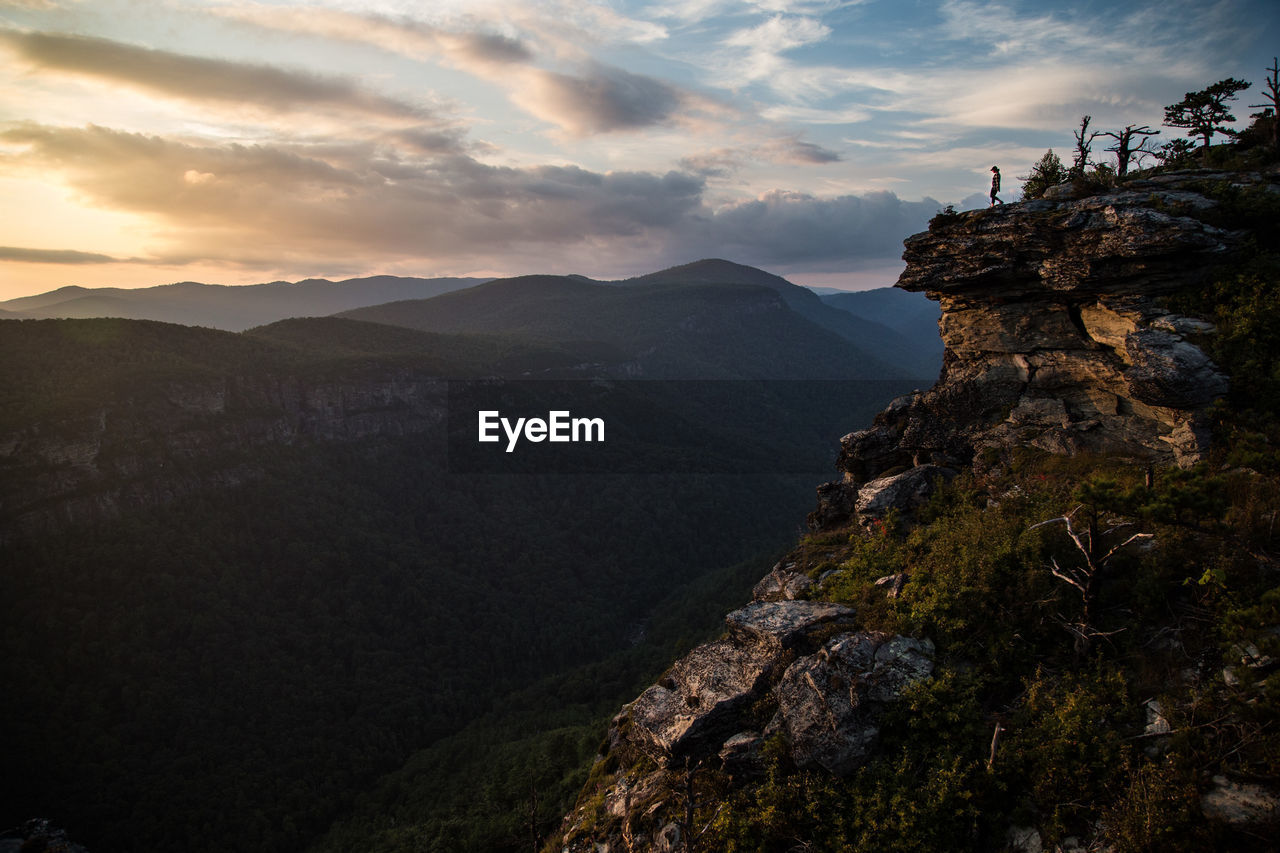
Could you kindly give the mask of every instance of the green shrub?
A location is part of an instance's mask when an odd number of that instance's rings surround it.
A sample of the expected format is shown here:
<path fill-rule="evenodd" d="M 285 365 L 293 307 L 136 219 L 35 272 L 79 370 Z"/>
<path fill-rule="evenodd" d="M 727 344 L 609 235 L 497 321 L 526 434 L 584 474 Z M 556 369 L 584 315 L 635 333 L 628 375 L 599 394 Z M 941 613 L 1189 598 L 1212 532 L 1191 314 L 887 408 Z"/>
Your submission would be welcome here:
<path fill-rule="evenodd" d="M 1023 181 L 1022 192 L 1023 200 L 1041 199 L 1047 189 L 1064 182 L 1068 179 L 1068 171 L 1059 158 L 1050 148 L 1037 163 L 1033 165 L 1028 176 L 1018 176 Z"/>

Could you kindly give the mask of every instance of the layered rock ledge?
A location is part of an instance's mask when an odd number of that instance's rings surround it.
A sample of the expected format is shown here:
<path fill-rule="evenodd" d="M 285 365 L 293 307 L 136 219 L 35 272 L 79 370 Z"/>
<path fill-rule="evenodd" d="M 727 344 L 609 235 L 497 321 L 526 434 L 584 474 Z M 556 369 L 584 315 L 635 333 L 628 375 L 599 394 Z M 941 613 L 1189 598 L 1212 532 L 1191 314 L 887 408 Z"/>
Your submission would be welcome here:
<path fill-rule="evenodd" d="M 1056 454 L 1109 453 L 1157 464 L 1194 464 L 1206 449 L 1205 411 L 1229 389 L 1227 379 L 1196 342 L 1215 331 L 1210 323 L 1175 313 L 1165 305 L 1169 295 L 1204 283 L 1217 267 L 1235 257 L 1244 235 L 1212 224 L 1219 205 L 1204 189 L 1227 184 L 1280 193 L 1280 176 L 1196 171 L 1130 181 L 1123 188 L 1077 199 L 1065 187 L 1052 198 L 939 217 L 905 242 L 906 267 L 896 286 L 925 293 L 942 305 L 941 333 L 946 349 L 942 374 L 934 388 L 895 400 L 869 428 L 843 437 L 838 465 L 845 478 L 822 487 L 810 527 L 821 528 L 884 515 L 883 505 L 906 509 L 928 496 L 920 481 L 945 470 L 993 464 L 1015 447 L 1030 447 Z M 921 466 L 939 467 L 917 470 L 910 487 L 894 484 L 903 495 L 878 496 L 870 484 Z"/>

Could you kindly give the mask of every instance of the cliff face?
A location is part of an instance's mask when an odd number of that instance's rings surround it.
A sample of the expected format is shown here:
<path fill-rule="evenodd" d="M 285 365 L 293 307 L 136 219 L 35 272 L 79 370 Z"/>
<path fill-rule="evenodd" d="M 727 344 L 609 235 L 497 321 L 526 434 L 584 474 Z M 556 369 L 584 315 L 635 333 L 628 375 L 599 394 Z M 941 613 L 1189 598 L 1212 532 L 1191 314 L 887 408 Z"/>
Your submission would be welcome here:
<path fill-rule="evenodd" d="M 1056 454 L 1106 453 L 1151 464 L 1190 465 L 1206 451 L 1205 410 L 1228 389 L 1228 379 L 1195 343 L 1214 327 L 1168 309 L 1165 297 L 1205 280 L 1217 264 L 1232 260 L 1246 235 L 1211 225 L 1217 203 L 1196 188 L 1223 181 L 1280 189 L 1262 176 L 1200 172 L 1131 181 L 1122 190 L 1078 198 L 1063 189 L 1059 197 L 936 218 L 929 231 L 906 240 L 907 268 L 897 285 L 941 302 L 945 362 L 936 386 L 896 400 L 866 429 L 843 438 L 838 466 L 845 478 L 823 486 L 809 525 L 819 530 L 882 518 L 893 509 L 908 510 L 927 498 L 937 482 L 966 468 L 995 469 L 1022 446 Z M 930 639 L 861 630 L 861 613 L 820 600 L 830 576 L 841 575 L 839 545 L 824 554 L 805 556 L 804 545 L 756 586 L 753 603 L 727 617 L 728 635 L 694 650 L 618 715 L 578 807 L 566 819 L 559 850 L 684 850 L 680 835 L 690 827 L 699 784 L 731 791 L 759 782 L 765 750 L 788 766 L 848 777 L 875 755 L 882 716 L 893 709 L 904 689 L 932 677 L 936 652 Z M 897 599 L 908 576 L 903 572 L 874 581 L 881 599 Z"/>
<path fill-rule="evenodd" d="M 270 448 L 313 442 L 342 442 L 422 433 L 440 426 L 446 418 L 447 382 L 408 370 L 384 370 L 373 375 L 305 378 L 285 373 L 176 380 L 118 395 L 108 404 L 70 416 L 45 419 L 0 433 L 0 519 L 7 530 L 58 530 L 60 526 L 112 518 L 125 508 L 146 508 L 207 488 L 234 485 L 258 475 L 260 466 L 254 457 Z"/>
<path fill-rule="evenodd" d="M 919 466 L 984 467 L 1006 458 L 1011 448 L 1031 447 L 1057 454 L 1107 453 L 1155 463 L 1193 464 L 1205 449 L 1204 411 L 1229 388 L 1227 379 L 1195 343 L 1201 336 L 1214 334 L 1211 324 L 1175 313 L 1163 305 L 1166 296 L 1202 282 L 1215 265 L 1231 259 L 1245 235 L 1210 225 L 1219 203 L 1196 189 L 1221 182 L 1280 188 L 1261 175 L 1191 172 L 1132 181 L 1119 190 L 1082 198 L 1059 197 L 936 218 L 929 231 L 907 239 L 900 288 L 924 292 L 942 305 L 941 334 L 947 350 L 940 379 L 932 389 L 896 400 L 869 428 L 844 437 L 838 464 L 845 479 L 824 486 L 810 526 L 820 529 L 859 516 L 883 514 L 868 506 L 883 488 Z"/>

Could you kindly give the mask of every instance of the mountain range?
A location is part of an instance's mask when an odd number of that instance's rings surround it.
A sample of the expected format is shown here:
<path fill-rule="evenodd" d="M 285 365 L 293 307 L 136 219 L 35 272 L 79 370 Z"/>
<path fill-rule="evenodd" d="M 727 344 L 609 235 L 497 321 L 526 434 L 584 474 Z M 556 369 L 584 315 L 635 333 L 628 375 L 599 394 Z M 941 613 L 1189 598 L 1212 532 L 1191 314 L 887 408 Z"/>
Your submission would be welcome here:
<path fill-rule="evenodd" d="M 135 289 L 68 286 L 49 292 L 0 302 L 0 316 L 8 319 L 117 317 L 131 319 L 145 319 L 237 331 L 291 317 L 328 315 L 352 308 L 397 300 L 426 298 L 486 281 L 481 278 L 410 278 L 384 275 L 338 281 L 309 279 L 291 283 L 282 281 L 244 286 L 233 286 L 185 282 Z"/>
<path fill-rule="evenodd" d="M 764 271 L 722 260 L 705 260 L 622 281 L 602 282 L 578 276 L 528 276 L 494 281 L 430 298 L 345 311 L 338 316 L 429 331 L 524 335 L 540 339 L 598 341 L 640 361 L 648 376 L 710 376 L 727 369 L 738 375 L 778 378 L 875 378 L 936 376 L 941 356 L 936 324 L 929 330 L 906 321 L 901 331 L 827 303 L 813 292 Z M 908 294 L 907 304 L 920 299 Z"/>
<path fill-rule="evenodd" d="M 621 281 L 599 281 L 580 276 L 532 275 L 506 279 L 366 277 L 336 282 L 321 279 L 242 286 L 213 285 L 188 282 L 139 289 L 69 287 L 0 303 L 0 319 L 113 317 L 150 320 L 240 331 L 294 318 L 332 315 L 432 332 L 518 336 L 542 341 L 575 342 L 588 363 L 627 363 L 647 377 L 691 377 L 851 378 L 935 377 L 942 353 L 937 332 L 937 308 L 921 296 L 884 289 L 858 294 L 819 295 L 775 275 L 747 266 L 713 258 Z"/>

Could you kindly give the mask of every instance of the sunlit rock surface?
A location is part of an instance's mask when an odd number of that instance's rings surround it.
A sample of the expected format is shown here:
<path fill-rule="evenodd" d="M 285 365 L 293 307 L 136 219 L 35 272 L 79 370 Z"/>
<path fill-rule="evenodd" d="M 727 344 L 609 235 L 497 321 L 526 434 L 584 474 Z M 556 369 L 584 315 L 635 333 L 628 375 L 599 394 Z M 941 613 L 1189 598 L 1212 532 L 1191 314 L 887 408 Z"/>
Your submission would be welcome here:
<path fill-rule="evenodd" d="M 1204 411 L 1228 390 L 1228 380 L 1197 344 L 1215 329 L 1204 320 L 1179 315 L 1166 305 L 1169 295 L 1206 282 L 1217 265 L 1234 258 L 1243 235 L 1207 223 L 1218 203 L 1194 189 L 1222 179 L 1280 189 L 1262 175 L 1188 172 L 1129 182 L 1121 189 L 1081 198 L 1072 195 L 938 217 L 928 230 L 905 241 L 906 268 L 896 286 L 925 293 L 942 304 L 940 330 L 946 349 L 942 374 L 934 388 L 894 401 L 869 428 L 844 436 L 838 466 L 845 480 L 823 485 L 809 526 L 822 530 L 866 515 L 860 492 L 871 482 L 924 464 L 955 468 L 998 464 L 1011 447 L 1029 447 L 1056 454 L 1111 453 L 1153 463 L 1194 464 L 1208 446 Z M 884 513 L 878 504 L 870 517 Z"/>

